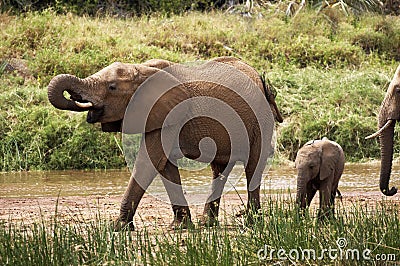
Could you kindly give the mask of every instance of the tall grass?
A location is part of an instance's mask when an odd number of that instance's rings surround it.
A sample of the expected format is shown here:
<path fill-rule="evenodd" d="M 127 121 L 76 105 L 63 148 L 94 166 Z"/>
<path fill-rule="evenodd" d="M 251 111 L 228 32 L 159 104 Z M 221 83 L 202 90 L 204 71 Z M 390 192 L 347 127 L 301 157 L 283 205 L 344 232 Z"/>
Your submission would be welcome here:
<path fill-rule="evenodd" d="M 79 222 L 62 222 L 55 212 L 55 218 L 50 221 L 39 221 L 28 224 L 0 223 L 0 264 L 5 265 L 142 265 L 250 265 L 281 263 L 292 263 L 302 265 L 336 264 L 341 265 L 368 265 L 381 263 L 382 253 L 387 258 L 400 260 L 400 253 L 398 242 L 400 229 L 399 207 L 380 200 L 373 205 L 364 205 L 354 204 L 348 213 L 341 208 L 337 211 L 335 220 L 320 222 L 316 221 L 313 214 L 300 216 L 291 199 L 282 195 L 276 199 L 266 199 L 263 210 L 253 226 L 246 226 L 242 218 L 227 215 L 220 226 L 209 228 L 195 228 L 179 231 L 170 231 L 164 228 L 151 232 L 142 227 L 133 232 L 113 232 L 110 222 L 103 217 L 101 213 L 97 213 L 95 219 L 87 221 L 83 219 Z M 315 257 L 302 253 L 305 249 L 315 251 Z M 362 257 L 365 250 L 370 250 L 366 257 Z M 357 252 L 353 254 L 346 255 L 346 252 Z"/>
<path fill-rule="evenodd" d="M 177 62 L 204 60 L 217 56 L 230 55 L 240 57 L 261 72 L 265 71 L 271 82 L 278 90 L 277 102 L 285 119 L 285 123 L 278 126 L 278 154 L 282 160 L 292 159 L 298 148 L 308 140 L 327 136 L 343 146 L 348 160 L 355 161 L 377 158 L 379 149 L 377 141 L 366 141 L 362 138 L 375 130 L 377 113 L 387 85 L 398 63 L 398 52 L 400 48 L 400 30 L 394 26 L 400 23 L 399 18 L 374 15 L 354 17 L 327 9 L 319 14 L 305 9 L 303 14 L 292 19 L 268 9 L 261 18 L 248 18 L 216 12 L 208 13 L 192 13 L 181 16 L 154 16 L 119 19 L 108 17 L 79 17 L 71 14 L 59 15 L 50 10 L 26 13 L 20 16 L 0 14 L 0 40 L 1 82 L 2 92 L 0 96 L 0 152 L 3 157 L 0 167 L 0 171 L 35 169 L 100 168 L 118 168 L 124 166 L 124 159 L 119 147 L 119 134 L 100 133 L 99 127 L 86 124 L 84 114 L 55 110 L 47 100 L 46 87 L 51 78 L 57 74 L 68 73 L 84 78 L 115 61 L 138 63 L 153 58 L 161 58 Z M 7 70 L 6 64 L 15 58 L 25 63 L 30 73 Z"/>

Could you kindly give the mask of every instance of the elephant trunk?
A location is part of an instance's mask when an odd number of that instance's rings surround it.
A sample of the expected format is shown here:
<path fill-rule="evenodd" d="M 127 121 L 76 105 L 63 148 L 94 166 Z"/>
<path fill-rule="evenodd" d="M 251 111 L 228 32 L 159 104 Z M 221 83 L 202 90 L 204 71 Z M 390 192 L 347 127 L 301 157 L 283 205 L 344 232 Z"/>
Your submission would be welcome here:
<path fill-rule="evenodd" d="M 48 98 L 51 104 L 55 107 L 62 110 L 79 111 L 87 111 L 91 104 L 86 102 L 83 102 L 82 97 L 82 89 L 81 91 L 82 84 L 82 80 L 72 75 L 62 74 L 58 75 L 51 80 L 48 86 Z M 71 99 L 66 99 L 64 95 L 64 91 L 66 91 L 71 95 Z"/>
<path fill-rule="evenodd" d="M 389 182 L 391 173 L 393 156 L 393 150 L 394 140 L 393 142 L 394 133 L 395 121 L 393 121 L 388 128 L 381 133 L 380 138 L 381 161 L 380 178 L 380 189 L 383 194 L 387 196 L 392 196 L 397 193 L 397 188 L 393 187 L 389 190 Z"/>
<path fill-rule="evenodd" d="M 297 179 L 297 187 L 296 202 L 299 206 L 301 208 L 306 208 L 307 205 L 306 200 L 306 183 L 304 179 L 300 174 Z"/>

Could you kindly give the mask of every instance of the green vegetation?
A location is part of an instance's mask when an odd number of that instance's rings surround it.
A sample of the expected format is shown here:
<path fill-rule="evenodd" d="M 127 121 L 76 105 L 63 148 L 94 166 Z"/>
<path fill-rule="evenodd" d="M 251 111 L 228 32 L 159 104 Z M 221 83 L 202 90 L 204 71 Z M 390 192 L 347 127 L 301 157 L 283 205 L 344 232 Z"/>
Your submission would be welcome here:
<path fill-rule="evenodd" d="M 282 0 L 278 1 L 272 0 L 157 0 L 112 1 L 84 0 L 61 0 L 55 1 L 45 0 L 41 1 L 21 0 L 17 1 L 9 0 L 2 0 L 0 7 L 0 12 L 6 12 L 4 11 L 19 13 L 33 11 L 41 11 L 50 8 L 61 14 L 68 12 L 80 15 L 86 15 L 95 16 L 104 14 L 122 17 L 130 17 L 136 15 L 147 15 L 155 12 L 166 15 L 175 14 L 181 14 L 187 11 L 203 11 L 235 9 L 248 11 L 258 7 L 269 8 L 272 6 L 286 9 L 286 14 L 291 15 L 298 12 L 305 6 L 319 10 L 327 8 L 335 8 L 339 9 L 347 14 L 352 13 L 358 14 L 369 11 L 390 14 L 399 14 L 398 6 L 399 0 L 332 0 L 328 1 L 324 0 L 304 0 L 300 1 Z"/>
<path fill-rule="evenodd" d="M 278 125 L 278 156 L 281 160 L 292 159 L 298 148 L 307 141 L 325 136 L 343 145 L 348 161 L 361 161 L 380 157 L 377 140 L 364 140 L 365 136 L 375 131 L 377 113 L 388 84 L 399 62 L 400 38 L 399 17 L 368 14 L 364 16 L 347 16 L 339 10 L 327 8 L 318 13 L 312 10 L 304 9 L 300 15 L 290 19 L 284 13 L 269 9 L 264 10 L 262 17 L 250 18 L 218 12 L 204 13 L 190 13 L 180 16 L 166 17 L 159 15 L 121 19 L 109 17 L 79 17 L 70 13 L 59 15 L 50 10 L 39 12 L 28 12 L 18 16 L 0 14 L 0 71 L 2 92 L 0 96 L 0 152 L 3 156 L 0 171 L 39 169 L 119 168 L 125 165 L 123 154 L 119 147 L 120 134 L 101 133 L 99 127 L 85 123 L 85 114 L 57 110 L 48 103 L 45 87 L 53 76 L 64 73 L 85 77 L 96 72 L 114 61 L 131 62 L 141 62 L 153 58 L 162 58 L 178 62 L 205 60 L 213 57 L 227 55 L 240 57 L 260 71 L 264 71 L 278 92 L 277 101 L 285 119 L 283 124 Z"/>
<path fill-rule="evenodd" d="M 254 225 L 249 227 L 244 225 L 243 218 L 225 216 L 224 225 L 208 228 L 197 228 L 174 232 L 162 227 L 155 231 L 150 232 L 142 227 L 133 232 L 113 232 L 110 222 L 101 217 L 101 213 L 96 213 L 94 221 L 75 216 L 70 223 L 63 221 L 56 212 L 52 221 L 39 221 L 28 224 L 0 224 L 0 264 L 5 265 L 254 265 L 292 262 L 297 265 L 365 265 L 380 264 L 387 260 L 398 260 L 400 253 L 398 245 L 400 221 L 398 215 L 400 208 L 395 205 L 390 206 L 384 202 L 376 202 L 376 205 L 353 205 L 350 213 L 339 208 L 336 219 L 325 223 L 318 222 L 311 216 L 300 217 L 291 199 L 282 196 L 277 199 L 268 199 L 264 204 L 265 208 Z M 312 250 L 316 253 L 303 253 L 303 250 Z M 279 259 L 284 256 L 288 257 L 286 261 Z"/>
<path fill-rule="evenodd" d="M 3 5 L 0 5 L 0 11 L 10 11 L 18 13 L 30 11 L 42 11 L 50 7 L 58 13 L 62 13 L 71 12 L 80 15 L 88 15 L 92 16 L 99 15 L 116 15 L 121 17 L 125 17 L 135 15 L 144 15 L 156 12 L 164 14 L 181 13 L 190 10 L 207 10 L 217 6 L 222 7 L 227 1 L 220 0 L 218 1 L 206 0 L 160 0 L 162 1 L 153 0 L 115 1 L 111 2 L 94 0 L 62 0 L 54 1 L 48 0 L 32 2 L 31 0 L 10 1 L 5 0 Z"/>

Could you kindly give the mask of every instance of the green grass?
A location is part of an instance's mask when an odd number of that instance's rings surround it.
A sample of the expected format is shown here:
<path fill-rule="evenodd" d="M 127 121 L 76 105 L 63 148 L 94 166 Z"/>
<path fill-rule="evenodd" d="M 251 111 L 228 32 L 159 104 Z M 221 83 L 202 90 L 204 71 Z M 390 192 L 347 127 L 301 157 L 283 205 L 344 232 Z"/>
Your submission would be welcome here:
<path fill-rule="evenodd" d="M 231 216 L 220 217 L 223 221 L 222 225 L 211 228 L 196 228 L 173 232 L 161 227 L 154 231 L 148 231 L 144 228 L 138 228 L 133 232 L 113 232 L 110 221 L 104 218 L 100 212 L 93 221 L 75 217 L 75 222 L 66 222 L 59 218 L 57 210 L 52 221 L 39 221 L 27 224 L 5 223 L 0 225 L 0 264 L 5 265 L 252 265 L 280 263 L 295 263 L 299 265 L 369 265 L 382 263 L 376 256 L 395 256 L 397 262 L 400 257 L 398 242 L 400 230 L 399 206 L 387 204 L 383 201 L 379 201 L 374 204 L 365 205 L 355 204 L 345 212 L 342 206 L 338 208 L 335 220 L 323 223 L 319 222 L 313 217 L 314 213 L 300 217 L 291 198 L 282 195 L 277 198 L 266 198 L 263 211 L 254 225 L 245 226 L 242 218 Z M 303 249 L 314 250 L 316 255 L 310 259 L 301 259 Z M 342 246 L 343 256 L 339 254 L 337 241 L 344 238 L 347 244 Z M 278 254 L 278 250 L 285 250 L 288 260 L 282 262 Z M 353 259 L 347 254 L 348 250 L 358 252 L 360 260 Z M 371 251 L 368 255 L 371 260 L 363 259 L 362 252 L 367 249 Z M 331 253 L 322 253 L 324 249 L 332 249 Z"/>
<path fill-rule="evenodd" d="M 375 131 L 377 114 L 382 97 L 399 61 L 400 37 L 399 18 L 369 14 L 360 17 L 350 16 L 328 9 L 319 14 L 311 10 L 304 10 L 301 15 L 289 19 L 282 13 L 270 9 L 263 12 L 263 17 L 250 19 L 218 12 L 206 13 L 191 13 L 180 16 L 174 15 L 167 17 L 156 15 L 137 18 L 118 19 L 109 17 L 79 17 L 71 14 L 59 15 L 50 10 L 39 12 L 29 12 L 19 16 L 0 14 L 0 62 L 0 71 L 2 92 L 0 96 L 0 152 L 3 156 L 0 171 L 43 169 L 119 168 L 125 165 L 123 154 L 119 148 L 120 135 L 100 132 L 99 127 L 86 124 L 84 115 L 56 110 L 49 104 L 46 94 L 46 86 L 53 76 L 64 73 L 85 77 L 116 61 L 139 63 L 152 58 L 162 58 L 177 62 L 183 62 L 208 59 L 217 56 L 230 55 L 240 57 L 261 72 L 265 71 L 271 82 L 278 90 L 277 101 L 286 122 L 278 126 L 278 156 L 281 161 L 292 159 L 300 146 L 309 140 L 325 136 L 336 141 L 343 146 L 348 161 L 364 161 L 380 157 L 378 143 L 374 140 L 365 141 L 364 137 Z M 22 75 L 17 71 L 10 73 L 4 65 L 13 58 L 25 60 L 30 73 Z M 400 150 L 396 143 L 395 151 Z"/>

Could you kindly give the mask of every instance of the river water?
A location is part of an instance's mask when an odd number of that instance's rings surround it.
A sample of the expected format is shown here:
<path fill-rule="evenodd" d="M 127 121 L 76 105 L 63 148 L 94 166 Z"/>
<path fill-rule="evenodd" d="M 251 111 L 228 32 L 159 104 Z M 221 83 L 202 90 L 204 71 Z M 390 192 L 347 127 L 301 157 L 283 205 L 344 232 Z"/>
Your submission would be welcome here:
<path fill-rule="evenodd" d="M 91 171 L 39 171 L 4 173 L 0 173 L 0 197 L 5 198 L 24 197 L 28 198 L 37 197 L 72 196 L 122 196 L 128 183 L 130 176 L 130 172 L 125 169 L 123 170 Z M 379 163 L 374 163 L 370 164 L 347 164 L 339 184 L 339 188 L 341 192 L 360 192 L 379 191 Z M 296 184 L 296 171 L 293 166 L 272 166 L 265 174 L 262 185 L 263 190 L 267 193 L 273 193 L 279 191 L 287 192 L 288 191 L 295 192 Z M 211 181 L 211 170 L 208 168 L 197 171 L 181 171 L 182 182 L 185 193 L 189 194 L 198 193 L 206 193 L 209 189 Z M 245 193 L 246 187 L 246 181 L 243 175 L 243 167 L 239 166 L 235 167 L 228 179 L 226 186 L 226 191 L 233 193 Z M 400 163 L 394 163 L 390 185 L 400 187 Z M 156 178 L 148 191 L 153 194 L 164 193 L 164 189 L 160 178 Z"/>

